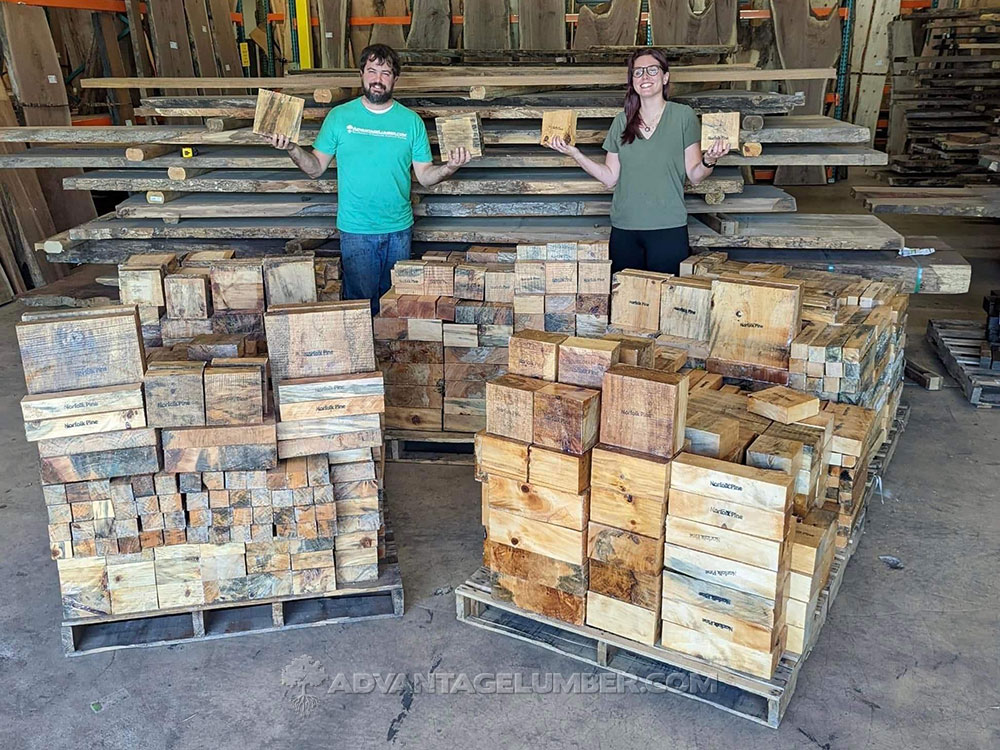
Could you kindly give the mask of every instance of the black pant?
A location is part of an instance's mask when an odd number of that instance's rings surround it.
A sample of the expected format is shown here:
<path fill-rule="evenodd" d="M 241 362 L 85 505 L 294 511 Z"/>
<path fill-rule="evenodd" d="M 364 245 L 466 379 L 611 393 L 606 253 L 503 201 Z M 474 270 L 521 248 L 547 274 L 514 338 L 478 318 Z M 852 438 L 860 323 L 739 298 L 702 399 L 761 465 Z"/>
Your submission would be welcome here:
<path fill-rule="evenodd" d="M 655 230 L 629 230 L 612 227 L 610 238 L 610 258 L 612 262 L 612 274 L 628 268 L 678 275 L 679 265 L 690 253 L 687 225 L 674 228 Z"/>

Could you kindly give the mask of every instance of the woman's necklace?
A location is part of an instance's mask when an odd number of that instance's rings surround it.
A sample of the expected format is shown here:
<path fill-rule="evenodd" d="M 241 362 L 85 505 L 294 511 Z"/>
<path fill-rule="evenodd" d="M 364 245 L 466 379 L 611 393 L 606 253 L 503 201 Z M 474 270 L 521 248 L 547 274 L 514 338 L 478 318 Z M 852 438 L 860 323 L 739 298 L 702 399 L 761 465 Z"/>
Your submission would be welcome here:
<path fill-rule="evenodd" d="M 665 110 L 665 106 L 661 109 L 659 114 L 654 122 L 648 125 L 643 121 L 641 125 L 642 131 L 648 134 L 652 132 L 657 126 Z"/>

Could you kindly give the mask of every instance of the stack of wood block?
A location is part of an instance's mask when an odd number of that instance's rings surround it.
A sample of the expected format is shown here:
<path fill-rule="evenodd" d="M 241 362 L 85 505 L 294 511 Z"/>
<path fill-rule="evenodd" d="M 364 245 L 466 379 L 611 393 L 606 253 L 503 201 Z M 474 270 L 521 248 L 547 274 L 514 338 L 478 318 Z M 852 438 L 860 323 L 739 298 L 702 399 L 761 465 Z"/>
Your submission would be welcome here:
<path fill-rule="evenodd" d="M 117 267 L 121 303 L 138 307 L 145 345 L 151 347 L 170 346 L 189 342 L 199 336 L 243 334 L 251 341 L 264 342 L 262 314 L 273 305 L 316 301 L 321 296 L 327 300 L 340 299 L 339 258 L 314 259 L 312 255 L 292 256 L 268 256 L 260 258 L 235 258 L 233 250 L 212 250 L 190 253 L 181 260 L 173 253 L 133 255 Z"/>
<path fill-rule="evenodd" d="M 607 331 L 610 313 L 611 266 L 607 242 L 550 242 L 546 244 L 521 244 L 517 246 L 514 267 L 516 282 L 513 300 L 515 330 L 531 329 L 582 336 L 601 336 Z"/>
<path fill-rule="evenodd" d="M 837 522 L 836 514 L 828 510 L 814 509 L 803 518 L 796 516 L 793 538 L 786 618 L 787 630 L 786 651 L 793 654 L 803 654 L 818 634 L 817 628 L 821 623 L 817 615 L 820 594 L 827 585 L 835 558 Z"/>
<path fill-rule="evenodd" d="M 175 345 L 147 364 L 137 308 L 124 306 L 26 314 L 16 328 L 28 392 L 22 402 L 26 437 L 38 446 L 52 557 L 57 560 L 66 618 L 154 611 L 174 607 L 326 592 L 342 584 L 376 579 L 385 537 L 382 484 L 382 377 L 375 370 L 368 302 L 315 302 L 273 305 L 265 321 L 271 357 L 246 355 L 246 338 Z M 272 363 L 276 387 L 273 398 L 269 386 Z"/>
<path fill-rule="evenodd" d="M 786 646 L 785 614 L 793 543 L 793 477 L 782 471 L 757 468 L 691 454 L 682 454 L 672 462 L 664 560 L 661 645 L 767 679 L 771 677 Z"/>
<path fill-rule="evenodd" d="M 838 513 L 837 549 L 846 548 L 862 512 L 870 462 L 887 435 L 887 428 L 880 420 L 877 412 L 862 407 L 845 404 L 826 403 L 823 411 L 834 416 L 832 448 L 825 507 Z"/>

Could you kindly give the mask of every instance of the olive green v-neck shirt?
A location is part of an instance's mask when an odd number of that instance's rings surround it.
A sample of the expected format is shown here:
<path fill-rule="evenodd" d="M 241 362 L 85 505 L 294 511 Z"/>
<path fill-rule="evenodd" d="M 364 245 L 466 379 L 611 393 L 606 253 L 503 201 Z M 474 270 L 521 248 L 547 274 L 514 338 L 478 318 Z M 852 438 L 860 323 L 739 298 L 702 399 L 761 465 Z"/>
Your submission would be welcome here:
<path fill-rule="evenodd" d="M 674 228 L 686 225 L 688 219 L 684 201 L 684 186 L 686 175 L 684 152 L 687 147 L 700 141 L 700 123 L 692 107 L 676 102 L 668 101 L 660 122 L 650 138 L 636 137 L 633 143 L 623 145 L 620 138 L 626 123 L 625 113 L 621 112 L 615 117 L 603 145 L 605 151 L 618 154 L 621 164 L 620 177 L 613 194 L 611 221 L 613 227 L 630 230 L 653 230 Z"/>

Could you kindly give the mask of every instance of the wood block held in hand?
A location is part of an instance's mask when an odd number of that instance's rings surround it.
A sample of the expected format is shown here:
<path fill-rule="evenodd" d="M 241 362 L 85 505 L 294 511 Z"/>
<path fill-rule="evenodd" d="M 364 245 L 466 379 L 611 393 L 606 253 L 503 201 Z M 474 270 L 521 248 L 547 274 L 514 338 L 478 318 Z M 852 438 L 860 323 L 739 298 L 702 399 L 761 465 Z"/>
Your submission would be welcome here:
<path fill-rule="evenodd" d="M 540 145 L 549 146 L 553 137 L 559 137 L 568 145 L 575 145 L 578 116 L 576 110 L 551 110 L 543 112 L 541 131 Z"/>
<path fill-rule="evenodd" d="M 298 143 L 305 101 L 301 98 L 280 93 L 275 91 L 260 89 L 257 98 L 253 128 L 254 133 L 264 135 L 284 135 L 293 143 Z"/>
<path fill-rule="evenodd" d="M 728 142 L 731 149 L 739 145 L 741 117 L 739 112 L 707 112 L 702 114 L 701 121 L 702 125 L 701 134 L 701 151 L 708 151 L 716 140 L 725 138 Z"/>
<path fill-rule="evenodd" d="M 442 162 L 447 162 L 451 151 L 460 148 L 465 148 L 469 153 L 471 157 L 481 157 L 483 153 L 482 148 L 483 144 L 481 132 L 481 125 L 478 113 L 435 117 L 435 125 Z"/>

